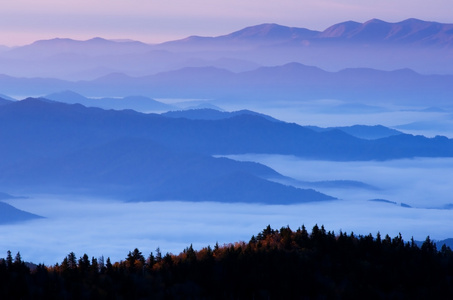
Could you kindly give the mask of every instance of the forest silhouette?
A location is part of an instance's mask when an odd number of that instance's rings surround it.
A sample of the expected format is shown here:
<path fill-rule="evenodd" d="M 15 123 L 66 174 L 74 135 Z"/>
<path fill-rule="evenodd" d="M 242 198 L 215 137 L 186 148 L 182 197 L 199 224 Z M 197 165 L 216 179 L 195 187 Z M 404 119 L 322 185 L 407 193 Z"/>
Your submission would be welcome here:
<path fill-rule="evenodd" d="M 453 251 L 444 244 L 439 251 L 429 235 L 420 247 L 412 240 L 406 243 L 400 234 L 393 238 L 387 235 L 383 239 L 379 233 L 374 237 L 370 234 L 365 236 L 343 233 L 336 234 L 315 225 L 310 233 L 303 226 L 294 231 L 287 227 L 276 230 L 269 225 L 256 236 L 252 236 L 249 242 L 239 242 L 194 250 L 191 245 L 178 254 L 162 254 L 159 248 L 146 257 L 138 248 L 129 252 L 124 260 L 112 263 L 109 257 L 90 258 L 86 253 L 79 258 L 71 251 L 62 262 L 51 266 L 24 263 L 19 252 L 14 258 L 9 250 L 6 258 L 0 260 L 0 299 L 352 299 L 356 298 L 379 299 L 407 299 L 448 298 L 453 296 Z"/>

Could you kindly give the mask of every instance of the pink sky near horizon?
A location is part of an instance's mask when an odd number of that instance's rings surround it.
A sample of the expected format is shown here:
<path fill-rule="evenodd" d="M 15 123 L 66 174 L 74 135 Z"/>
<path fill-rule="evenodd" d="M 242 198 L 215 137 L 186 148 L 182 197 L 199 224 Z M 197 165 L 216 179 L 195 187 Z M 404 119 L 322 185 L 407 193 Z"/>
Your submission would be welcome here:
<path fill-rule="evenodd" d="M 350 20 L 362 22 L 375 18 L 390 22 L 397 22 L 410 18 L 414 18 L 445 23 L 453 23 L 453 1 L 447 0 L 416 1 L 410 0 L 391 1 L 387 0 L 264 0 L 216 0 L 170 0 L 164 1 L 146 0 L 15 0 L 3 3 L 0 12 L 0 45 L 14 46 L 28 44 L 39 39 L 49 39 L 57 37 L 85 40 L 94 37 L 101 37 L 111 39 L 132 39 L 150 43 L 156 43 L 186 37 L 190 35 L 215 36 L 225 34 L 253 25 L 264 23 L 277 23 L 282 25 L 307 28 L 315 30 L 323 30 L 334 24 Z"/>

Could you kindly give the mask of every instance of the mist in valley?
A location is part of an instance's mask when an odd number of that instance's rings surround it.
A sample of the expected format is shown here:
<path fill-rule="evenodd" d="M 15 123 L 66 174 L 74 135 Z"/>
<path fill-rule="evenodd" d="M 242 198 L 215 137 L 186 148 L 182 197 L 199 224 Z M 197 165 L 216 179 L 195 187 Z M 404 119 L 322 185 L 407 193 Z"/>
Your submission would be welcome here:
<path fill-rule="evenodd" d="M 32 220 L 24 223 L 0 226 L 0 234 L 7 243 L 1 246 L 0 253 L 10 250 L 14 253 L 20 251 L 23 259 L 37 263 L 53 264 L 61 261 L 71 250 L 81 257 L 85 252 L 91 257 L 111 257 L 112 261 L 123 260 L 128 252 L 137 247 L 146 255 L 159 247 L 162 252 L 179 253 L 191 244 L 197 249 L 210 245 L 247 241 L 268 225 L 277 228 L 289 225 L 293 230 L 304 224 L 309 229 L 316 224 L 325 226 L 326 230 L 340 231 L 357 234 L 389 234 L 392 238 L 401 233 L 407 242 L 412 238 L 423 241 L 429 235 L 432 239 L 439 240 L 450 238 L 453 224 L 453 210 L 444 208 L 453 202 L 453 179 L 450 175 L 453 164 L 453 159 L 421 159 L 380 162 L 346 162 L 310 161 L 292 157 L 268 155 L 244 155 L 232 157 L 239 160 L 248 160 L 261 162 L 288 176 L 301 181 L 352 180 L 367 183 L 377 189 L 349 188 L 317 188 L 321 192 L 337 197 L 337 200 L 291 205 L 272 205 L 237 203 L 193 202 L 173 201 L 129 203 L 111 199 L 63 195 L 32 195 L 27 199 L 19 199 L 6 201 L 16 207 L 45 217 L 45 219 Z M 390 202 L 376 201 L 372 199 L 388 200 Z M 412 207 L 403 207 L 402 203 Z"/>
<path fill-rule="evenodd" d="M 0 253 L 20 251 L 24 259 L 38 263 L 52 264 L 60 262 L 71 250 L 81 257 L 85 252 L 90 256 L 110 257 L 114 261 L 122 260 L 129 251 L 136 247 L 146 254 L 159 248 L 162 252 L 178 253 L 190 245 L 197 249 L 210 245 L 247 241 L 269 224 L 276 228 L 289 225 L 293 229 L 304 224 L 308 229 L 317 224 L 329 230 L 360 234 L 389 234 L 392 238 L 400 233 L 407 242 L 413 237 L 417 240 L 423 240 L 429 235 L 432 239 L 439 240 L 450 238 L 453 224 L 453 179 L 451 172 L 453 165 L 453 158 L 421 158 L 381 161 L 356 161 L 340 162 L 304 159 L 293 156 L 248 154 L 226 156 L 234 160 L 259 162 L 292 179 L 282 183 L 303 188 L 311 188 L 337 198 L 337 200 L 290 205 L 275 205 L 231 203 L 171 201 L 130 203 L 115 199 L 72 195 L 26 195 L 30 198 L 4 200 L 17 208 L 46 217 L 18 224 L 0 226 L 0 235 L 9 242 L 1 246 Z M 361 185 L 344 185 L 344 181 L 365 184 Z"/>
<path fill-rule="evenodd" d="M 315 131 L 331 130 L 337 127 L 360 125 L 382 125 L 402 133 L 430 137 L 443 136 L 453 139 L 453 107 L 451 103 L 451 56 L 444 56 L 450 49 L 450 42 L 433 35 L 430 45 L 395 38 L 395 45 L 378 35 L 372 48 L 357 35 L 355 42 L 347 37 L 329 37 L 341 23 L 324 32 L 313 32 L 311 37 L 288 35 L 294 28 L 265 23 L 224 36 L 207 39 L 194 37 L 157 45 L 96 39 L 84 41 L 54 39 L 2 51 L 0 61 L 5 63 L 0 82 L 4 108 L 32 95 L 46 98 L 24 102 L 24 107 L 11 109 L 15 113 L 30 112 L 25 120 L 15 120 L 6 108 L 1 121 L 14 127 L 3 126 L 1 132 L 13 146 L 0 149 L 15 159 L 17 170 L 6 161 L 1 164 L 10 173 L 3 175 L 0 192 L 27 197 L 2 200 L 17 208 L 45 218 L 0 226 L 0 234 L 6 242 L 0 246 L 0 253 L 20 251 L 24 260 L 48 265 L 58 263 L 72 250 L 78 256 L 110 257 L 114 261 L 124 260 L 129 251 L 137 247 L 146 255 L 158 248 L 163 252 L 178 253 L 191 245 L 196 249 L 210 245 L 247 241 L 270 224 L 273 228 L 324 225 L 326 229 L 364 235 L 379 233 L 393 237 L 401 233 L 404 239 L 424 240 L 428 235 L 436 241 L 453 237 L 453 157 L 412 157 L 394 160 L 392 151 L 385 153 L 392 159 L 370 159 L 357 153 L 328 160 L 328 155 L 316 160 L 292 155 L 243 153 L 248 146 L 247 140 L 262 134 L 263 145 L 273 149 L 260 125 L 273 130 L 273 137 L 280 138 L 274 122 L 278 120 L 305 126 L 316 126 Z M 284 199 L 274 199 L 274 204 L 261 204 L 259 199 L 249 199 L 250 204 L 228 199 L 231 203 L 196 201 L 175 197 L 160 201 L 150 198 L 154 189 L 183 186 L 193 194 L 195 185 L 206 188 L 195 176 L 204 171 L 213 177 L 227 166 L 236 171 L 234 163 L 217 164 L 219 170 L 212 170 L 216 145 L 204 148 L 213 139 L 220 143 L 226 142 L 214 135 L 202 135 L 214 128 L 237 144 L 239 155 L 226 154 L 218 155 L 239 161 L 259 162 L 287 177 L 270 179 L 287 186 L 315 190 L 337 199 L 281 205 Z M 250 116 L 222 123 L 195 123 L 177 117 L 171 121 L 154 113 L 205 108 L 226 112 L 247 110 L 266 115 L 259 119 Z M 87 184 L 100 179 L 99 194 L 59 192 L 34 183 L 38 179 L 45 183 L 49 178 L 65 185 L 77 189 L 76 183 Z M 411 19 L 397 24 L 371 21 L 356 26 L 365 32 L 376 22 L 393 33 L 405 26 L 415 32 L 426 26 L 436 29 L 436 24 Z M 47 132 L 59 132 L 62 148 L 49 148 L 36 136 L 29 136 L 33 150 L 22 146 L 19 135 L 43 125 L 49 126 L 37 132 L 58 146 L 60 142 Z M 127 202 L 124 197 L 107 196 L 108 184 L 120 184 L 132 184 L 127 191 L 136 191 L 144 202 Z M 256 136 L 229 135 L 231 128 L 241 128 L 242 124 L 252 124 L 250 130 Z M 163 173 L 171 164 L 170 180 L 161 186 L 156 164 Z M 291 137 L 305 131 L 297 126 L 297 134 L 291 136 L 293 127 L 287 125 L 283 140 L 291 146 Z M 57 102 L 103 108 L 107 111 L 85 109 L 80 106 L 61 105 Z M 122 135 L 136 137 L 130 145 L 122 145 Z M 342 133 L 338 139 L 352 140 L 361 145 L 366 143 Z M 38 108 L 50 115 L 48 119 L 33 113 Z M 74 52 L 61 54 L 58 48 L 65 45 Z M 53 104 L 69 121 L 54 115 Z M 60 172 L 60 162 L 68 162 L 66 172 Z M 209 196 L 226 196 L 215 194 L 219 178 Z M 21 153 L 28 156 L 33 165 L 22 159 Z M 424 139 L 428 146 L 441 144 Z M 373 150 L 376 158 L 381 149 L 364 148 Z M 75 142 L 68 138 L 67 132 L 73 133 Z M 108 155 L 119 160 L 112 165 Z M 442 35 L 449 28 L 448 24 L 441 28 Z M 81 176 L 69 184 L 74 174 Z M 193 135 L 187 136 L 180 133 L 185 130 Z M 58 128 L 63 122 L 68 128 Z M 335 44 L 340 39 L 346 44 Z M 246 185 L 240 192 L 247 193 Z M 42 176 L 32 177 L 40 171 Z"/>

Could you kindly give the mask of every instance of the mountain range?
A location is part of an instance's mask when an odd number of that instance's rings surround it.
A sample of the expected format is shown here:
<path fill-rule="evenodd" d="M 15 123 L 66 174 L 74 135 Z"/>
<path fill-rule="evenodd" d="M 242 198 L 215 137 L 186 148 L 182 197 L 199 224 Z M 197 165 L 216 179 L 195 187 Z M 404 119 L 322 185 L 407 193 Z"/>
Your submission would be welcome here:
<path fill-rule="evenodd" d="M 5 188 L 31 192 L 62 192 L 66 193 L 88 191 L 94 194 L 117 196 L 123 199 L 138 201 L 159 200 L 178 200 L 234 202 L 241 201 L 267 203 L 296 203 L 309 201 L 330 200 L 335 198 L 307 189 L 298 189 L 273 182 L 267 179 L 283 177 L 268 167 L 256 163 L 238 162 L 224 158 L 213 158 L 204 151 L 193 151 L 203 148 L 203 143 L 195 147 L 190 145 L 206 138 L 198 132 L 205 124 L 194 124 L 187 119 L 177 119 L 154 115 L 141 114 L 130 110 L 118 111 L 95 108 L 87 108 L 79 104 L 71 105 L 43 99 L 27 99 L 0 106 L 2 128 L 0 137 L 4 142 L 0 147 L 2 173 L 0 177 L 0 185 Z M 199 135 L 198 141 L 191 141 L 191 137 L 185 136 L 186 130 L 194 131 L 193 135 Z M 172 139 L 168 136 L 173 134 L 177 134 Z"/>
<path fill-rule="evenodd" d="M 194 47 L 205 46 L 215 46 L 228 47 L 228 44 L 234 43 L 241 44 L 249 44 L 263 46 L 292 45 L 297 46 L 302 45 L 307 46 L 311 44 L 338 43 L 338 42 L 364 44 L 368 45 L 371 44 L 377 45 L 390 43 L 415 46 L 434 46 L 449 47 L 453 46 L 453 24 L 445 24 L 434 22 L 430 22 L 412 18 L 396 23 L 390 23 L 377 19 L 372 19 L 363 23 L 348 21 L 333 25 L 323 31 L 316 31 L 303 28 L 288 27 L 277 24 L 264 24 L 248 27 L 230 34 L 216 37 L 205 37 L 193 36 L 177 41 L 172 41 L 159 45 L 164 47 L 173 46 L 182 46 L 193 45 Z"/>
<path fill-rule="evenodd" d="M 127 109 L 132 109 L 143 112 L 156 111 L 168 111 L 176 108 L 175 107 L 155 100 L 148 97 L 140 96 L 130 96 L 119 98 L 91 98 L 85 97 L 77 93 L 67 90 L 68 91 L 57 92 L 44 96 L 43 98 L 69 104 L 81 104 L 88 107 L 97 107 L 105 109 L 114 109 L 118 110 Z"/>
<path fill-rule="evenodd" d="M 453 140 L 443 137 L 429 138 L 404 134 L 393 135 L 378 139 L 360 139 L 337 129 L 320 132 L 291 123 L 277 121 L 255 113 L 244 113 L 217 120 L 178 118 L 155 114 L 144 114 L 129 110 L 105 110 L 98 108 L 88 108 L 79 104 L 66 104 L 44 99 L 30 99 L 0 105 L 0 138 L 3 142 L 0 146 L 1 162 L 0 189 L 8 190 L 20 189 L 22 193 L 35 192 L 86 193 L 113 196 L 132 201 L 173 200 L 275 203 L 282 204 L 335 199 L 310 189 L 300 189 L 278 183 L 286 178 L 264 165 L 248 162 L 239 162 L 212 155 L 222 155 L 255 153 L 292 155 L 313 159 L 342 160 L 377 160 L 416 157 L 453 157 Z"/>
<path fill-rule="evenodd" d="M 419 105 L 441 107 L 451 106 L 453 95 L 453 25 L 410 19 L 395 24 L 374 19 L 364 23 L 350 21 L 334 25 L 322 31 L 268 24 L 252 26 L 218 37 L 190 37 L 151 46 L 137 41 L 114 41 L 96 38 L 85 41 L 58 39 L 38 41 L 30 45 L 12 48 L 0 47 L 0 169 L 0 190 L 30 193 L 82 193 L 120 198 L 129 201 L 184 200 L 189 201 L 249 202 L 272 204 L 284 204 L 334 200 L 336 195 L 325 195 L 313 189 L 320 187 L 378 189 L 365 183 L 345 180 L 318 182 L 298 182 L 292 186 L 285 184 L 294 181 L 261 164 L 235 161 L 222 156 L 251 153 L 292 155 L 304 158 L 340 161 L 381 160 L 418 157 L 453 157 L 453 140 L 439 136 L 432 138 L 409 135 L 381 126 L 359 126 L 322 128 L 301 126 L 248 110 L 229 112 L 207 109 L 176 111 L 177 107 L 160 102 L 161 98 L 209 99 L 209 105 L 253 103 L 267 105 L 285 100 L 293 103 L 317 99 L 339 99 L 346 103 L 334 110 L 351 108 L 363 111 L 383 110 L 375 104 Z M 40 217 L 17 209 L 0 201 L 1 220 L 8 222 Z M 35 94 L 42 97 L 15 101 Z M 11 195 L 0 193 L 1 200 Z M 161 114 L 146 113 L 168 111 Z"/>
<path fill-rule="evenodd" d="M 330 71 L 337 71 L 347 68 L 372 68 L 390 71 L 405 68 L 410 68 L 422 74 L 453 74 L 451 49 L 453 44 L 453 25 L 412 19 L 391 23 L 373 19 L 363 23 L 350 21 L 336 24 L 323 31 L 283 26 L 278 24 L 262 24 L 248 27 L 225 35 L 214 37 L 205 37 L 193 36 L 180 40 L 151 45 L 135 41 L 115 41 L 98 38 L 82 41 L 61 38 L 37 41 L 29 45 L 0 50 L 0 74 L 16 77 L 32 77 L 55 78 L 73 81 L 90 80 L 113 73 L 122 73 L 134 77 L 145 76 L 188 67 L 213 67 L 235 72 L 251 71 L 261 66 L 283 65 L 292 62 L 317 66 Z"/>
<path fill-rule="evenodd" d="M 337 99 L 370 105 L 377 102 L 404 105 L 426 105 L 428 98 L 431 105 L 450 105 L 453 94 L 453 75 L 423 75 L 407 69 L 392 71 L 381 71 L 370 69 L 347 69 L 337 72 L 329 72 L 318 68 L 295 63 L 290 63 L 282 66 L 262 67 L 252 71 L 236 73 L 212 67 L 194 68 L 187 68 L 141 77 L 131 77 L 124 74 L 112 74 L 94 80 L 73 82 L 55 79 L 35 78 L 16 78 L 8 76 L 0 76 L 1 93 L 20 96 L 24 94 L 39 95 L 51 94 L 55 99 L 60 100 L 65 97 L 56 97 L 55 92 L 68 90 L 93 97 L 125 97 L 133 94 L 156 98 L 178 98 L 211 99 L 214 104 L 247 102 L 261 104 L 285 100 L 296 101 L 319 99 Z"/>
<path fill-rule="evenodd" d="M 354 126 L 331 127 L 326 128 L 322 128 L 315 126 L 306 126 L 314 131 L 318 131 L 320 132 L 324 131 L 328 131 L 337 129 L 342 131 L 353 136 L 363 139 L 378 139 L 392 136 L 396 135 L 403 134 L 403 132 L 380 125 L 369 126 L 361 125 L 352 125 Z"/>

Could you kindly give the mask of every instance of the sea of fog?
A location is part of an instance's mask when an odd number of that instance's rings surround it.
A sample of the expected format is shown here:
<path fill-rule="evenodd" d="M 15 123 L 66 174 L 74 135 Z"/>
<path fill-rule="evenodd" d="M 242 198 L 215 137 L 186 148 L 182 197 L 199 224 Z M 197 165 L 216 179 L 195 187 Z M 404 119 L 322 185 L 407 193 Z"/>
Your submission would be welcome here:
<path fill-rule="evenodd" d="M 439 240 L 453 237 L 453 210 L 442 209 L 453 203 L 453 158 L 422 158 L 376 162 L 339 162 L 306 160 L 290 156 L 248 154 L 228 157 L 239 160 L 257 161 L 269 166 L 284 175 L 300 181 L 326 181 L 343 180 L 360 181 L 376 189 L 354 188 L 316 188 L 320 191 L 340 199 L 335 201 L 294 205 L 227 204 L 201 202 L 197 203 L 173 201 L 142 203 L 124 203 L 117 200 L 66 195 L 19 195 L 30 197 L 26 199 L 7 200 L 13 206 L 46 218 L 13 225 L 0 226 L 0 233 L 3 241 L 0 245 L 0 257 L 6 256 L 6 251 L 11 250 L 14 254 L 20 251 L 23 259 L 37 263 L 54 264 L 61 261 L 71 250 L 79 257 L 85 253 L 92 257 L 109 257 L 114 261 L 124 260 L 129 251 L 139 248 L 145 256 L 159 247 L 162 252 L 178 253 L 191 244 L 197 249 L 210 245 L 249 240 L 269 224 L 276 229 L 286 225 L 296 229 L 303 224 L 310 229 L 316 224 L 325 226 L 327 230 L 353 232 L 357 234 L 388 234 L 393 237 L 401 233 L 404 239 L 424 240 L 427 236 Z M 322 127 L 378 124 L 399 129 L 404 132 L 429 136 L 443 135 L 453 138 L 453 110 L 446 108 L 378 106 L 366 104 L 348 105 L 344 102 L 336 100 L 319 100 L 296 103 L 280 101 L 274 105 L 254 105 L 215 103 L 201 99 L 171 99 L 167 101 L 185 108 L 215 104 L 227 110 L 249 109 L 270 115 L 278 119 L 303 125 L 314 125 Z M 370 199 L 382 199 L 398 203 L 374 202 Z M 401 207 L 400 202 L 412 207 Z M 297 182 L 287 182 L 297 186 Z"/>
<path fill-rule="evenodd" d="M 302 125 L 310 125 L 322 127 L 328 127 L 362 125 L 381 125 L 399 130 L 405 133 L 430 137 L 441 135 L 453 138 L 453 107 L 449 106 L 436 107 L 429 104 L 423 105 L 397 105 L 382 103 L 350 102 L 334 99 L 319 99 L 321 100 L 298 101 L 289 101 L 281 100 L 273 102 L 259 103 L 221 103 L 219 106 L 229 111 L 248 109 L 269 115 L 277 119 Z"/>
<path fill-rule="evenodd" d="M 16 207 L 43 216 L 47 218 L 13 225 L 0 226 L 0 233 L 3 241 L 0 246 L 0 257 L 6 256 L 6 251 L 11 250 L 14 256 L 19 250 L 24 260 L 51 265 L 61 261 L 71 251 L 79 257 L 85 253 L 92 257 L 109 257 L 114 261 L 124 260 L 128 252 L 138 247 L 146 257 L 159 246 L 162 252 L 179 253 L 191 244 L 195 249 L 238 241 L 247 241 L 269 224 L 274 228 L 286 226 L 296 229 L 303 224 L 310 230 L 315 224 L 322 225 L 328 230 L 351 232 L 358 234 L 389 234 L 392 238 L 401 232 L 405 241 L 413 237 L 417 240 L 424 240 L 428 235 L 433 239 L 443 239 L 453 237 L 453 210 L 439 209 L 453 202 L 453 158 L 441 159 L 424 158 L 378 162 L 343 162 L 311 161 L 289 156 L 263 155 L 229 156 L 234 159 L 256 161 L 266 164 L 284 175 L 304 181 L 343 180 L 356 180 L 375 186 L 375 190 L 354 188 L 348 189 L 318 189 L 340 199 L 335 201 L 289 205 L 231 204 L 200 202 L 196 203 L 175 201 L 140 203 L 124 203 L 117 200 L 63 195 L 32 195 L 27 199 L 17 199 L 6 201 Z M 368 201 L 375 198 L 408 204 L 413 208 L 381 202 Z"/>

